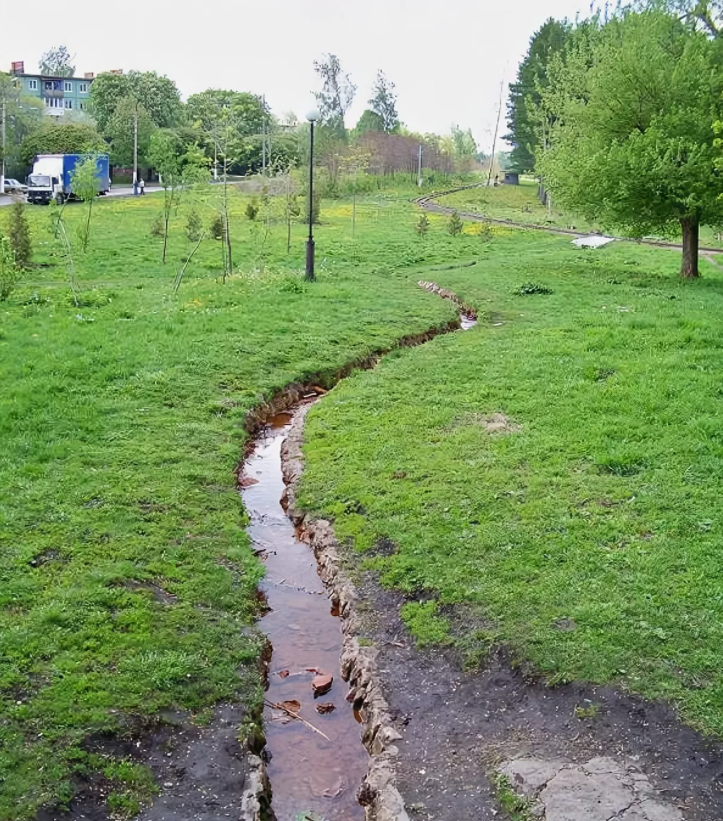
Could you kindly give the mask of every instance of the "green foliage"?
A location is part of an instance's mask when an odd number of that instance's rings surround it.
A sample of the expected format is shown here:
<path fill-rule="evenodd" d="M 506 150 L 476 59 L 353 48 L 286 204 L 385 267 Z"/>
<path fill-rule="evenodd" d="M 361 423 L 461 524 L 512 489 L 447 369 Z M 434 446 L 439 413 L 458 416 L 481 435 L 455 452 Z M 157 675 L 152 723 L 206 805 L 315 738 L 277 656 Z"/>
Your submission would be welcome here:
<path fill-rule="evenodd" d="M 320 224 L 321 219 L 322 192 L 317 185 L 313 191 L 311 210 L 311 219 L 313 224 L 316 225 Z M 304 204 L 302 216 L 304 221 L 308 222 L 309 218 L 309 199 L 308 194 L 304 198 Z"/>
<path fill-rule="evenodd" d="M 519 296 L 534 295 L 546 295 L 554 293 L 550 288 L 536 283 L 528 282 L 514 289 L 513 293 Z"/>
<path fill-rule="evenodd" d="M 10 241 L 7 237 L 0 236 L 0 302 L 5 302 L 15 289 L 16 285 L 19 280 L 21 275 L 21 271 L 16 262 Z"/>
<path fill-rule="evenodd" d="M 93 82 L 90 89 L 90 111 L 95 119 L 101 132 L 109 137 L 114 129 L 111 125 L 121 101 L 130 98 L 138 103 L 146 113 L 152 124 L 160 128 L 168 128 L 178 124 L 182 116 L 182 106 L 178 89 L 170 79 L 152 72 L 142 72 L 132 71 L 127 74 L 119 75 L 108 73 L 100 73 Z"/>
<path fill-rule="evenodd" d="M 395 84 L 386 78 L 384 71 L 379 70 L 372 91 L 372 96 L 368 102 L 373 113 L 377 115 L 381 124 L 381 130 L 390 133 L 397 131 L 400 125 L 396 106 L 397 98 L 395 90 Z"/>
<path fill-rule="evenodd" d="M 452 236 L 457 236 L 461 234 L 464 228 L 464 224 L 460 217 L 458 212 L 454 211 L 450 217 L 447 226 L 448 233 Z"/>
<path fill-rule="evenodd" d="M 26 162 L 22 148 L 23 141 L 34 131 L 40 127 L 44 120 L 43 107 L 41 100 L 22 92 L 21 88 L 10 75 L 0 71 L 0 107 L 4 101 L 6 115 L 4 156 L 6 168 L 6 176 L 15 176 L 22 177 L 25 171 Z M 0 145 L 0 159 L 3 155 L 3 147 Z"/>
<path fill-rule="evenodd" d="M 91 231 L 91 221 L 93 204 L 100 190 L 100 182 L 97 156 L 91 154 L 85 157 L 82 162 L 78 164 L 72 173 L 72 188 L 74 193 L 86 206 L 87 217 L 76 229 L 81 250 L 86 253 L 90 241 Z"/>
<path fill-rule="evenodd" d="M 339 139 L 346 139 L 344 118 L 356 95 L 357 87 L 352 81 L 349 74 L 345 73 L 338 57 L 334 54 L 325 54 L 321 61 L 314 61 L 314 70 L 322 82 L 322 91 L 314 92 L 321 117 L 321 122 L 334 132 Z"/>
<path fill-rule="evenodd" d="M 354 130 L 354 137 L 360 137 L 369 133 L 375 133 L 384 131 L 384 122 L 382 117 L 376 112 L 367 108 L 362 114 Z"/>
<path fill-rule="evenodd" d="M 149 154 L 151 146 L 151 138 L 156 127 L 150 114 L 143 104 L 129 94 L 118 102 L 104 130 L 105 135 L 111 140 L 111 155 L 113 163 L 122 166 L 129 167 L 133 164 L 135 136 L 135 121 L 137 116 L 137 153 L 139 165 L 146 165 L 149 161 Z"/>
<path fill-rule="evenodd" d="M 150 235 L 153 237 L 160 238 L 164 236 L 164 219 L 163 214 L 157 214 L 154 218 L 151 224 L 150 231 Z"/>
<path fill-rule="evenodd" d="M 192 209 L 187 216 L 186 228 L 185 229 L 186 235 L 190 242 L 198 242 L 202 236 L 203 228 L 201 217 L 195 209 Z"/>
<path fill-rule="evenodd" d="M 494 788 L 495 796 L 497 800 L 509 819 L 509 821 L 533 821 L 536 817 L 532 811 L 532 802 L 525 797 L 520 795 L 515 792 L 507 777 L 498 773 L 494 773 L 490 779 Z"/>
<path fill-rule="evenodd" d="M 216 240 L 223 240 L 225 235 L 225 226 L 222 214 L 216 212 L 210 224 L 209 229 L 211 236 Z"/>
<path fill-rule="evenodd" d="M 449 621 L 437 615 L 437 603 L 432 601 L 424 602 L 408 602 L 400 609 L 400 616 L 416 640 L 418 646 L 423 647 L 433 644 L 442 644 L 447 642 L 449 631 Z"/>
<path fill-rule="evenodd" d="M 255 220 L 259 212 L 259 205 L 256 201 L 252 199 L 248 203 L 245 209 L 245 214 L 247 219 L 251 221 Z"/>
<path fill-rule="evenodd" d="M 11 206 L 7 228 L 7 235 L 14 258 L 15 265 L 20 268 L 28 268 L 31 262 L 32 254 L 32 243 L 29 225 L 27 220 L 24 202 L 18 201 Z"/>
<path fill-rule="evenodd" d="M 513 146 L 510 157 L 511 167 L 519 172 L 531 172 L 534 168 L 541 135 L 536 117 L 535 107 L 539 105 L 542 91 L 549 85 L 548 66 L 554 55 L 563 53 L 572 27 L 568 22 L 555 20 L 550 18 L 532 36 L 529 48 L 518 69 L 516 82 L 510 84 L 507 108 L 507 121 L 509 132 L 504 138 Z"/>
<path fill-rule="evenodd" d="M 38 154 L 81 154 L 106 151 L 108 146 L 94 126 L 86 123 L 72 123 L 46 124 L 31 133 L 23 140 L 21 151 L 24 162 L 30 164 Z"/>
<path fill-rule="evenodd" d="M 420 237 L 424 237 L 428 233 L 430 226 L 430 221 L 426 213 L 421 213 L 415 227 L 415 231 Z"/>
<path fill-rule="evenodd" d="M 75 67 L 73 64 L 74 57 L 71 56 L 66 46 L 62 45 L 58 47 L 53 47 L 43 54 L 40 60 L 39 65 L 40 73 L 47 76 L 56 77 L 73 77 L 75 72 Z"/>
<path fill-rule="evenodd" d="M 719 224 L 723 219 L 723 179 L 715 171 L 716 153 L 712 123 L 723 111 L 723 73 L 720 69 L 719 43 L 683 24 L 678 18 L 655 8 L 641 13 L 628 12 L 612 19 L 589 42 L 587 49 L 557 65 L 543 104 L 557 121 L 550 150 L 542 153 L 539 166 L 554 196 L 566 207 L 608 225 L 620 227 L 630 235 L 638 237 L 654 232 L 669 234 L 681 228 L 697 232 L 699 224 Z M 683 274 L 696 276 L 697 260 L 692 261 L 694 268 L 687 272 L 685 256 Z"/>

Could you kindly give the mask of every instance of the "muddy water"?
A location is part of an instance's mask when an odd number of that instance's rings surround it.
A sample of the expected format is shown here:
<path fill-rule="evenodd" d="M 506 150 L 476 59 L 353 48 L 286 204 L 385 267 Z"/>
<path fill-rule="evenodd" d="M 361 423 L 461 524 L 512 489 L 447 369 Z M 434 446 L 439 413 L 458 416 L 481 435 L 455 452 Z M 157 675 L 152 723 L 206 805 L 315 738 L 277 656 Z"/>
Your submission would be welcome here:
<path fill-rule="evenodd" d="M 290 425 L 290 415 L 284 413 L 272 419 L 259 437 L 253 454 L 247 459 L 243 477 L 258 481 L 241 491 L 250 519 L 249 534 L 266 565 L 266 578 L 263 587 L 270 610 L 259 625 L 273 646 L 267 701 L 274 703 L 297 701 L 301 706 L 298 714 L 327 736 L 329 740 L 280 711 L 267 707 L 265 713 L 267 751 L 271 756 L 268 768 L 272 789 L 272 806 L 278 821 L 295 821 L 300 817 L 338 821 L 364 821 L 364 812 L 354 796 L 367 771 L 368 756 L 360 740 L 360 726 L 345 698 L 347 689 L 339 673 L 342 639 L 339 617 L 332 614 L 330 602 L 318 575 L 316 560 L 309 546 L 299 540 L 280 503 L 284 489 L 280 450 Z M 332 690 L 314 699 L 312 669 L 334 676 Z M 318 714 L 316 705 L 334 704 L 334 712 Z"/>
<path fill-rule="evenodd" d="M 280 451 L 291 425 L 292 413 L 283 413 L 269 420 L 246 461 L 242 478 L 242 498 L 251 521 L 247 531 L 267 570 L 262 587 L 269 609 L 258 625 L 268 637 L 273 648 L 266 699 L 269 704 L 285 704 L 295 710 L 316 729 L 267 704 L 265 711 L 266 750 L 270 757 L 268 772 L 272 789 L 272 807 L 277 821 L 364 821 L 364 812 L 356 799 L 356 791 L 367 772 L 368 756 L 362 744 L 359 718 L 345 698 L 347 688 L 340 676 L 340 660 L 343 644 L 340 621 L 318 576 L 316 559 L 308 545 L 300 541 L 281 504 L 284 488 Z M 315 699 L 311 681 L 317 673 L 334 676 L 331 691 Z M 478 323 L 475 317 L 461 313 L 460 328 L 467 331 Z M 321 714 L 316 708 L 325 705 Z"/>

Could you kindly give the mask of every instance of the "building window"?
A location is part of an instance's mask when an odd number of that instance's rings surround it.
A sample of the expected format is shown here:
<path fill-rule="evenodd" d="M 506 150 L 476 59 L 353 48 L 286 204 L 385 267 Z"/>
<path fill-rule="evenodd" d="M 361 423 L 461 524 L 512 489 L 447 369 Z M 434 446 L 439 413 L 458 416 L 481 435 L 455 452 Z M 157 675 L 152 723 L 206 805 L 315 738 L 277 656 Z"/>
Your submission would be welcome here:
<path fill-rule="evenodd" d="M 63 107 L 63 103 L 64 101 L 59 98 L 45 98 L 45 106 L 53 108 L 59 108 Z M 65 102 L 70 102 L 69 100 Z"/>
<path fill-rule="evenodd" d="M 30 79 L 28 82 L 28 86 L 29 90 L 37 90 L 38 86 L 38 83 L 36 79 Z"/>
<path fill-rule="evenodd" d="M 64 108 L 67 109 L 72 109 L 73 105 L 73 101 L 69 99 L 64 99 Z"/>
<path fill-rule="evenodd" d="M 45 89 L 47 90 L 51 90 L 53 89 L 53 85 L 52 81 L 45 81 L 44 84 Z"/>
<path fill-rule="evenodd" d="M 64 91 L 67 92 L 72 92 L 73 89 L 72 82 L 65 81 L 64 84 Z"/>
<path fill-rule="evenodd" d="M 85 104 L 84 102 L 80 102 L 79 104 L 79 108 L 82 110 L 86 109 L 85 108 Z"/>
<path fill-rule="evenodd" d="M 79 92 L 84 94 L 89 92 L 88 91 L 88 84 L 86 83 L 80 83 L 79 86 Z"/>

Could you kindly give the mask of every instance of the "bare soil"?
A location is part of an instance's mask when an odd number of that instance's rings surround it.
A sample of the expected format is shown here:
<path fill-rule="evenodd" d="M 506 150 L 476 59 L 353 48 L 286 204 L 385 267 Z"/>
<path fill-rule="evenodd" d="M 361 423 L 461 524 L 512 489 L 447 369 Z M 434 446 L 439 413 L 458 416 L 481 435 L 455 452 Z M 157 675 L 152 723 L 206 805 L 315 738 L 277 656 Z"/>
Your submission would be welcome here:
<path fill-rule="evenodd" d="M 681 810 L 686 821 L 712 821 L 723 817 L 723 748 L 682 724 L 671 708 L 646 702 L 611 688 L 574 684 L 552 688 L 514 668 L 504 650 L 494 651 L 479 670 L 464 672 L 454 652 L 417 650 L 398 614 L 406 599 L 398 592 L 383 590 L 370 573 L 357 577 L 366 631 L 379 648 L 379 667 L 384 693 L 403 738 L 398 743 L 398 785 L 411 818 L 432 821 L 482 820 L 500 818 L 500 809 L 488 776 L 505 761 L 524 755 L 581 762 L 600 755 L 631 763 L 648 776 L 660 800 Z"/>

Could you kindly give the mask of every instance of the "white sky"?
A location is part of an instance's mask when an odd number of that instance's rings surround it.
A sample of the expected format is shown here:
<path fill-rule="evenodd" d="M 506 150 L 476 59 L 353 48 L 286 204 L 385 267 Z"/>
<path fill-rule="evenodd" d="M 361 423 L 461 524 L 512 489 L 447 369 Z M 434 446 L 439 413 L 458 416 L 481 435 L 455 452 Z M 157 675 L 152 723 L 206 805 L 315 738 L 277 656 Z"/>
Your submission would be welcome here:
<path fill-rule="evenodd" d="M 11 61 L 24 60 L 26 71 L 35 71 L 41 54 L 50 46 L 65 44 L 76 57 L 77 74 L 120 68 L 157 71 L 174 79 L 184 97 L 212 86 L 264 94 L 277 116 L 291 110 L 301 118 L 315 105 L 311 91 L 319 86 L 311 64 L 325 52 L 335 52 L 359 89 L 346 125 L 353 126 L 366 105 L 377 69 L 381 68 L 397 84 L 399 118 L 414 131 L 448 133 L 452 122 L 471 128 L 480 148 L 490 150 L 501 80 L 510 81 L 534 31 L 550 16 L 560 18 L 586 14 L 590 3 L 582 0 L 360 0 L 210 0 L 204 4 L 187 0 L 133 0 L 68 7 L 53 0 L 36 0 L 28 7 L 11 0 L 0 0 L 0 69 L 9 71 Z"/>

